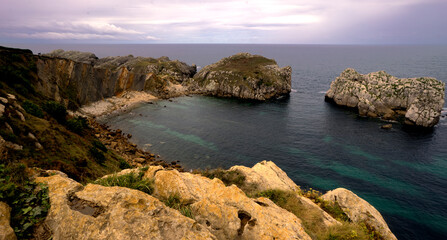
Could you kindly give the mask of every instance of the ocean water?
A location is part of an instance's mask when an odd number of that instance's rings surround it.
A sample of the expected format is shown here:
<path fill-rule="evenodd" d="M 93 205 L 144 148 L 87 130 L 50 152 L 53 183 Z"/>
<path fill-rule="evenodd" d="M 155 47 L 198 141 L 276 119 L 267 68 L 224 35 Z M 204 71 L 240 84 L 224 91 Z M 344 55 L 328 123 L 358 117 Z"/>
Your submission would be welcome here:
<path fill-rule="evenodd" d="M 159 101 L 154 104 L 144 104 L 128 113 L 114 116 L 102 121 L 133 135 L 132 141 L 142 147 L 162 156 L 167 161 L 179 161 L 186 169 L 220 167 L 227 168 L 234 165 L 251 166 L 262 160 L 272 160 L 287 173 L 291 179 L 304 188 L 310 187 L 324 191 L 340 187 L 348 188 L 375 206 L 381 213 L 398 239 L 447 239 L 447 122 L 444 117 L 434 129 L 424 132 L 407 129 L 399 124 L 394 124 L 391 130 L 379 129 L 385 123 L 379 120 L 359 117 L 351 111 L 324 102 L 324 94 L 331 82 L 347 67 L 351 67 L 362 73 L 384 70 L 398 77 L 431 76 L 445 82 L 447 78 L 447 46 L 352 46 L 308 45 L 59 45 L 15 45 L 32 49 L 35 53 L 46 52 L 59 48 L 94 52 L 99 57 L 121 55 L 128 55 L 157 57 L 166 56 L 203 67 L 220 59 L 239 52 L 248 52 L 274 58 L 280 66 L 290 65 L 293 69 L 292 90 L 289 98 L 264 103 L 198 96 L 176 98 L 171 101 Z"/>

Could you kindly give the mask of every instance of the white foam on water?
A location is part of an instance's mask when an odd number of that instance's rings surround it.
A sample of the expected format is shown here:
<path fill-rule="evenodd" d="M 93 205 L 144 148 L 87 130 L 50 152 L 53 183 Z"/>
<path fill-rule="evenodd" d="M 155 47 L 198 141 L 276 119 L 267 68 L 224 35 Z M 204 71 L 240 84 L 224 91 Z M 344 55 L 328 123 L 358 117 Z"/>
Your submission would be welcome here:
<path fill-rule="evenodd" d="M 320 91 L 317 93 L 322 94 L 326 94 L 327 91 Z"/>
<path fill-rule="evenodd" d="M 295 92 L 294 93 L 298 91 L 295 89 L 291 89 L 291 92 Z"/>

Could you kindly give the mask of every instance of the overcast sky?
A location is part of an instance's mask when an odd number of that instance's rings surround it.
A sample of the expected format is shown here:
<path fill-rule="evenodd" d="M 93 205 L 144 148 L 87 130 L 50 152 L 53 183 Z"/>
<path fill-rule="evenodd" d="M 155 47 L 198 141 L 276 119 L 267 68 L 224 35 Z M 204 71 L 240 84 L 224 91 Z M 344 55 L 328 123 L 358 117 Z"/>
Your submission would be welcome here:
<path fill-rule="evenodd" d="M 447 0 L 270 0 L 250 0 L 244 1 L 226 0 L 193 0 L 189 1 L 171 0 L 78 0 L 74 1 L 54 0 L 0 0 L 0 43 L 127 43 L 277 43 L 300 44 L 447 44 Z"/>

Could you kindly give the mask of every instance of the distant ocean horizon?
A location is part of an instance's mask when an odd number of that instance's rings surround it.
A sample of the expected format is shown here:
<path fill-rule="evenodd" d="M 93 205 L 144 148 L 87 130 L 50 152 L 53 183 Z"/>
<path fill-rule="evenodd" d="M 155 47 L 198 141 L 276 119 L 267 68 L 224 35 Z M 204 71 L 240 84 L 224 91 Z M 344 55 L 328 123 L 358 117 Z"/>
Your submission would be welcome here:
<path fill-rule="evenodd" d="M 353 68 L 363 74 L 384 70 L 397 77 L 434 77 L 443 82 L 447 82 L 447 46 L 399 45 L 331 45 L 219 44 L 80 44 L 76 45 L 7 44 L 3 46 L 29 48 L 35 53 L 46 53 L 56 49 L 88 51 L 99 57 L 129 55 L 151 57 L 165 56 L 202 67 L 239 52 L 247 52 L 275 59 L 281 67 L 292 66 L 292 91 L 287 99 L 262 103 L 200 96 L 173 98 L 172 102 L 161 100 L 153 104 L 145 104 L 127 113 L 100 120 L 114 128 L 118 128 L 133 135 L 131 140 L 139 146 L 161 156 L 167 161 L 179 161 L 186 169 L 223 167 L 227 168 L 233 165 L 251 166 L 263 160 L 271 160 L 287 173 L 290 178 L 303 188 L 312 188 L 325 191 L 339 187 L 347 188 L 366 200 L 381 212 L 393 233 L 400 239 L 447 239 L 447 121 L 443 117 L 436 127 L 427 131 L 415 131 L 406 129 L 400 124 L 394 123 L 391 130 L 379 129 L 385 122 L 375 119 L 359 117 L 356 113 L 324 102 L 324 94 L 329 88 L 331 82 L 346 68 Z"/>

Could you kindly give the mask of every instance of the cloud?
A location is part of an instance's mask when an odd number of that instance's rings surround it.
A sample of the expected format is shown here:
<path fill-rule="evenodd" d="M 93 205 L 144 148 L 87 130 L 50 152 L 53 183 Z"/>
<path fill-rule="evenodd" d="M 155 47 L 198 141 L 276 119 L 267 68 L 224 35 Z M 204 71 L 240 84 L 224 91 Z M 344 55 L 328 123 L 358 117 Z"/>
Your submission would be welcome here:
<path fill-rule="evenodd" d="M 179 42 L 260 42 L 283 43 L 338 43 L 349 42 L 356 32 L 364 35 L 363 40 L 359 38 L 355 41 L 368 42 L 368 36 L 374 36 L 374 32 L 369 33 L 363 29 L 373 26 L 382 25 L 400 21 L 409 8 L 415 8 L 421 4 L 433 6 L 432 11 L 441 11 L 435 8 L 445 0 L 310 0 L 248 0 L 244 1 L 202 0 L 183 1 L 175 0 L 154 1 L 138 0 L 98 0 L 94 1 L 88 0 L 69 1 L 51 0 L 30 1 L 4 0 L 0 13 L 0 38 L 5 37 L 44 39 L 90 39 L 126 40 L 136 42 Z M 400 34 L 399 29 L 395 29 L 395 35 Z M 412 29 L 417 32 L 422 29 Z M 434 22 L 440 19 L 433 19 Z"/>

